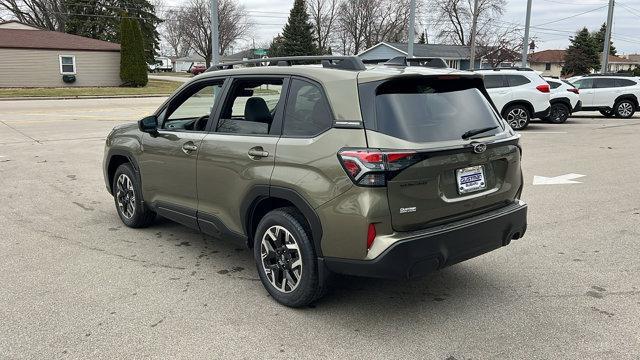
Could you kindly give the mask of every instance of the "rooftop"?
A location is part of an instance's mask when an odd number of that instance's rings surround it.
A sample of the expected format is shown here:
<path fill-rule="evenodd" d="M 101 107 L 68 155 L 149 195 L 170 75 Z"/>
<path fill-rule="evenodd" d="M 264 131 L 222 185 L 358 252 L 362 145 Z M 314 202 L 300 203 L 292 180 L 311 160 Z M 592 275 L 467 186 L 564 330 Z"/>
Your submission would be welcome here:
<path fill-rule="evenodd" d="M 84 37 L 55 31 L 26 29 L 0 28 L 0 48 L 27 49 L 64 50 L 108 51 L 120 51 L 120 45 L 118 44 Z"/>
<path fill-rule="evenodd" d="M 536 52 L 529 55 L 529 61 L 533 63 L 564 63 L 565 50 L 544 50 L 542 51 Z"/>

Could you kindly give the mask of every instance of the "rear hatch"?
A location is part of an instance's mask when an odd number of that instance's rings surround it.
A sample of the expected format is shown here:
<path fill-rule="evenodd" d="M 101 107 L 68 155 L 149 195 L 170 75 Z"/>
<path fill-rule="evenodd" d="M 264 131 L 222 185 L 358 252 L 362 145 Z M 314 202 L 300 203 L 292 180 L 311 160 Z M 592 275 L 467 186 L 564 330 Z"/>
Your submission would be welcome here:
<path fill-rule="evenodd" d="M 509 204 L 520 194 L 522 181 L 520 165 L 521 151 L 518 143 L 518 136 L 500 120 L 486 93 L 481 79 L 475 76 L 406 76 L 360 84 L 360 97 L 369 151 L 381 152 L 393 228 L 397 231 L 413 231 L 471 216 Z"/>

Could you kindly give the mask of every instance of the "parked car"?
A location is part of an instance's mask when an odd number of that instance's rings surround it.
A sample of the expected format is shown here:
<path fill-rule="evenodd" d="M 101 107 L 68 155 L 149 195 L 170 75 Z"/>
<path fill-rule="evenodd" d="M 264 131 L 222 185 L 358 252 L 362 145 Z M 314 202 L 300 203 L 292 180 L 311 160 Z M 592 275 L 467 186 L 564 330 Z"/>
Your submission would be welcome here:
<path fill-rule="evenodd" d="M 125 225 L 135 228 L 149 226 L 157 214 L 219 238 L 236 240 L 252 248 L 260 280 L 273 299 L 289 307 L 305 306 L 322 296 L 332 273 L 388 278 L 411 278 L 492 251 L 525 234 L 527 205 L 519 199 L 523 188 L 519 135 L 494 111 L 480 75 L 453 70 L 380 66 L 367 69 L 358 57 L 325 56 L 269 59 L 278 66 L 232 68 L 236 65 L 254 64 L 257 60 L 223 64 L 228 69 L 210 71 L 184 85 L 151 115 L 136 123 L 117 127 L 107 136 L 104 157 L 104 175 L 108 191 L 113 195 L 117 213 Z M 321 61 L 321 66 L 287 66 L 294 62 Z"/>
<path fill-rule="evenodd" d="M 189 72 L 193 75 L 195 76 L 205 72 L 207 69 L 208 68 L 204 65 L 194 65 L 190 68 Z"/>
<path fill-rule="evenodd" d="M 582 103 L 582 110 L 591 111 L 599 111 L 603 116 L 608 117 L 631 118 L 639 108 L 640 90 L 640 79 L 632 76 L 600 75 L 595 74 L 583 77 L 573 81 L 573 85 L 580 90 L 580 99 Z"/>
<path fill-rule="evenodd" d="M 550 114 L 550 86 L 539 74 L 532 70 L 527 68 L 499 68 L 497 69 L 476 70 L 475 72 L 484 75 L 484 81 L 487 91 L 500 113 L 507 121 L 512 128 L 516 130 L 521 130 L 527 127 L 531 119 L 536 118 L 544 119 Z"/>
<path fill-rule="evenodd" d="M 579 90 L 570 83 L 568 81 L 552 77 L 544 77 L 544 79 L 550 86 L 551 91 L 550 100 L 551 108 L 549 116 L 542 119 L 552 123 L 560 124 L 565 122 L 573 112 L 581 111 L 581 103 L 579 95 Z"/>

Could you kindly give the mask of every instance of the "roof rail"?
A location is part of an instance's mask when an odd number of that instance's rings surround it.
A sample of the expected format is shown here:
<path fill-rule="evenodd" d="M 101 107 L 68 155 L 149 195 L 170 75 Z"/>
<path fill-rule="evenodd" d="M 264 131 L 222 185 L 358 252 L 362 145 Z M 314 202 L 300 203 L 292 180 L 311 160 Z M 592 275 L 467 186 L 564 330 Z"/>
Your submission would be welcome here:
<path fill-rule="evenodd" d="M 319 62 L 325 68 L 356 71 L 367 70 L 361 59 L 356 56 L 341 56 L 323 55 L 321 56 L 302 56 L 280 57 L 256 59 L 251 59 L 226 63 L 220 63 L 211 66 L 207 71 L 211 71 L 232 69 L 237 65 L 260 64 L 266 63 L 269 66 L 290 66 L 295 62 L 307 63 Z"/>
<path fill-rule="evenodd" d="M 392 66 L 419 66 L 433 68 L 448 68 L 447 64 L 442 58 L 432 57 L 416 57 L 408 58 L 404 56 L 399 56 L 391 59 L 383 63 L 383 65 Z"/>
<path fill-rule="evenodd" d="M 582 75 L 585 77 L 605 76 L 611 76 L 630 77 L 635 77 L 633 73 L 631 72 L 627 72 L 623 73 L 606 73 L 602 74 L 598 73 Z"/>
<path fill-rule="evenodd" d="M 534 71 L 534 69 L 527 67 L 499 67 L 495 68 L 476 68 L 469 70 L 472 71 L 477 71 L 481 70 L 492 71 L 511 70 L 518 71 Z"/>

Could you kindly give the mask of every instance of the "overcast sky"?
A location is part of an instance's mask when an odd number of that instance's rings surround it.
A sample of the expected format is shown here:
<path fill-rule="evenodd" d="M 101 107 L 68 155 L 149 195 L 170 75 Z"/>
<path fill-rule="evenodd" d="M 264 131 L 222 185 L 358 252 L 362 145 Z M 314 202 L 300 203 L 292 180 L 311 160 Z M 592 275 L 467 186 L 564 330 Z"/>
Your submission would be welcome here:
<path fill-rule="evenodd" d="M 606 21 L 608 0 L 533 0 L 531 23 L 533 27 L 530 34 L 537 39 L 537 50 L 548 49 L 563 49 L 567 47 L 569 37 L 578 29 L 586 26 L 591 30 L 596 30 Z M 281 31 L 294 0 L 237 0 L 243 3 L 256 24 L 253 35 L 257 45 L 262 45 L 270 40 Z M 619 53 L 640 53 L 640 0 L 617 0 L 614 15 L 613 40 Z M 503 22 L 514 23 L 524 25 L 526 12 L 526 0 L 507 0 L 508 4 L 503 18 Z M 250 41 L 246 44 L 238 44 L 237 48 L 243 48 L 247 45 L 252 46 Z M 435 34 L 437 29 L 428 29 Z M 581 13 L 586 13 L 579 16 L 574 16 Z M 571 18 L 560 20 L 567 17 Z"/>

